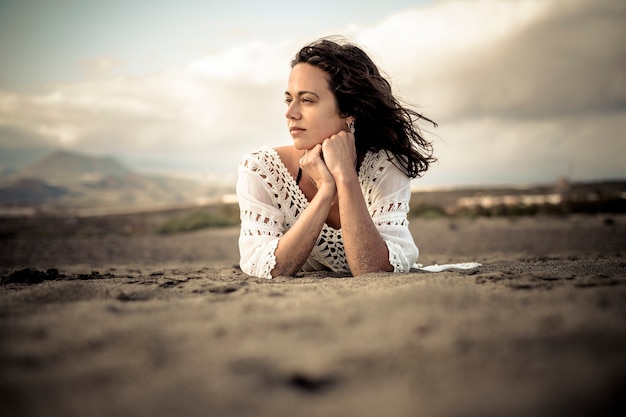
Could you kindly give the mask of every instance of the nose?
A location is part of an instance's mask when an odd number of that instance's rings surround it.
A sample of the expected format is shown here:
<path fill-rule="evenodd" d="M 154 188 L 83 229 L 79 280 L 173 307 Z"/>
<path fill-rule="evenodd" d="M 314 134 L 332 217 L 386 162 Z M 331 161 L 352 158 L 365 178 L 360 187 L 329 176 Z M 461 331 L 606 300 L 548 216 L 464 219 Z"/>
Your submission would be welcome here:
<path fill-rule="evenodd" d="M 295 100 L 290 103 L 289 103 L 285 114 L 286 118 L 290 120 L 293 119 L 297 120 L 300 119 L 301 115 L 298 108 L 296 100 Z"/>

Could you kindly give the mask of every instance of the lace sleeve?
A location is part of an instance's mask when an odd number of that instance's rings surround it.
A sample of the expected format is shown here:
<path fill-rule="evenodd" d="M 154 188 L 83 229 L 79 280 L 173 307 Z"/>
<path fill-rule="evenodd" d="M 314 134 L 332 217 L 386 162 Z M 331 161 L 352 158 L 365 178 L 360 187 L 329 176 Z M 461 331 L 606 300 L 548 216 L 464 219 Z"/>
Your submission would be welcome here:
<path fill-rule="evenodd" d="M 273 194 L 265 179 L 269 179 L 268 174 L 262 164 L 250 155 L 248 155 L 241 160 L 238 171 L 237 192 L 240 210 L 241 227 L 239 239 L 240 261 L 240 267 L 246 274 L 258 277 L 272 278 L 271 271 L 276 265 L 275 251 L 279 239 L 283 234 L 283 220 L 284 216 L 279 209 L 275 207 Z"/>
<path fill-rule="evenodd" d="M 411 194 L 410 179 L 390 162 L 385 155 L 380 164 L 371 168 L 374 177 L 370 179 L 372 186 L 364 189 L 366 201 L 373 221 L 386 244 L 389 252 L 389 261 L 395 272 L 408 272 L 417 260 L 419 253 L 408 227 L 409 223 L 407 216 Z"/>

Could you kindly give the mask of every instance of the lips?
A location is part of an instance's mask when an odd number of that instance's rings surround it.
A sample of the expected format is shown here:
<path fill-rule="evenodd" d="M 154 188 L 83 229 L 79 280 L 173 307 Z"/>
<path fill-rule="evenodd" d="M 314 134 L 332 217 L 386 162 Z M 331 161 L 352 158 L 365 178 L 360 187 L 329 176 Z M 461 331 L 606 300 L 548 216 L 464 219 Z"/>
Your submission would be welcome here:
<path fill-rule="evenodd" d="M 290 133 L 293 134 L 300 133 L 306 130 L 304 129 L 299 127 L 293 126 L 289 128 Z"/>

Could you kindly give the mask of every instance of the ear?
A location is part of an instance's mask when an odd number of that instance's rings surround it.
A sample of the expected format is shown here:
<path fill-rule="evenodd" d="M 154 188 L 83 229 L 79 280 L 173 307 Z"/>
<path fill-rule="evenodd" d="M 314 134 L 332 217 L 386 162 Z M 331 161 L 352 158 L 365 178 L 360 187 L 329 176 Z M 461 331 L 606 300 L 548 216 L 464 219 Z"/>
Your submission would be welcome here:
<path fill-rule="evenodd" d="M 346 123 L 349 131 L 353 134 L 355 133 L 355 118 L 353 117 L 347 117 L 346 119 Z"/>

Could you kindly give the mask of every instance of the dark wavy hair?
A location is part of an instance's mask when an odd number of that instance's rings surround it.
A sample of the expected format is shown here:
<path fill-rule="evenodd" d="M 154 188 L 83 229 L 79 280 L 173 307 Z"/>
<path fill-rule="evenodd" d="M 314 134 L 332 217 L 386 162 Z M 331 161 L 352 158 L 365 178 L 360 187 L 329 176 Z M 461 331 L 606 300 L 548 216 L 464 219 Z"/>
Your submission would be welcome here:
<path fill-rule="evenodd" d="M 355 120 L 355 136 L 357 153 L 364 154 L 368 151 L 384 150 L 395 156 L 394 163 L 411 178 L 421 176 L 436 159 L 433 155 L 432 143 L 424 139 L 417 124 L 418 120 L 425 120 L 437 126 L 435 122 L 415 111 L 402 105 L 392 94 L 391 86 L 367 54 L 357 46 L 348 42 L 322 38 L 302 48 L 291 62 L 291 68 L 300 63 L 306 63 L 324 70 L 329 76 L 329 87 L 336 97 L 340 113 L 344 116 L 353 116 Z"/>

